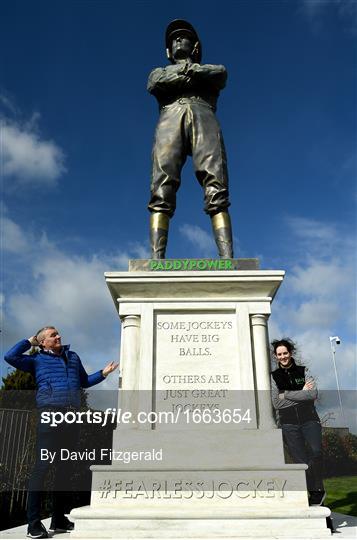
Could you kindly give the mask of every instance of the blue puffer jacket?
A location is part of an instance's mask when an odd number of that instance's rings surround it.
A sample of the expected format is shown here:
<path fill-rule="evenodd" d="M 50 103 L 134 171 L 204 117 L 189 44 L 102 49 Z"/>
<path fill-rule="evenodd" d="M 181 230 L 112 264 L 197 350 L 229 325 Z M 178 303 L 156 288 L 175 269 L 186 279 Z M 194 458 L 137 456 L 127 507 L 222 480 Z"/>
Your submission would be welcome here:
<path fill-rule="evenodd" d="M 32 355 L 27 355 L 23 353 L 32 347 L 30 342 L 26 339 L 19 342 L 8 351 L 5 356 L 5 361 L 14 367 L 26 372 L 30 372 L 34 376 L 37 387 L 36 401 L 38 407 L 79 407 L 80 403 L 80 388 L 87 388 L 97 384 L 104 380 L 102 372 L 98 371 L 90 375 L 87 374 L 78 355 L 74 352 L 70 350 L 68 345 L 63 347 L 63 354 L 66 360 L 61 356 L 49 353 L 41 350 Z"/>

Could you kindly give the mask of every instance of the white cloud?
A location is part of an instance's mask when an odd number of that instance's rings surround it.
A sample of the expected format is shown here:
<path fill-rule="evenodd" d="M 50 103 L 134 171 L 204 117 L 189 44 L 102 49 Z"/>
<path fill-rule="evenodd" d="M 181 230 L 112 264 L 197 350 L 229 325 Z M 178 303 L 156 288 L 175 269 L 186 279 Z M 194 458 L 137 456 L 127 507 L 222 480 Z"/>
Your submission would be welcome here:
<path fill-rule="evenodd" d="M 354 270 L 347 259 L 340 262 L 333 259 L 327 261 L 314 258 L 306 257 L 305 266 L 301 264 L 292 268 L 291 275 L 287 278 L 291 287 L 295 293 L 302 295 L 319 297 L 331 297 L 337 294 L 347 292 L 348 288 L 352 293 L 355 287 L 354 282 Z"/>
<path fill-rule="evenodd" d="M 32 335 L 42 326 L 52 324 L 58 327 L 62 334 L 64 342 L 69 342 L 82 358 L 88 371 L 100 369 L 110 361 L 119 358 L 119 334 L 120 322 L 104 279 L 104 272 L 127 269 L 129 254 L 124 252 L 113 255 L 105 255 L 89 257 L 71 255 L 62 251 L 44 235 L 38 238 L 33 233 L 23 230 L 7 216 L 9 237 L 21 238 L 25 244 L 36 241 L 36 250 L 13 249 L 16 256 L 16 264 L 22 266 L 25 271 L 23 282 L 16 283 L 14 289 L 7 292 L 5 304 L 5 318 L 4 346 L 7 348 L 20 339 Z M 135 244 L 135 249 L 144 254 L 144 248 L 139 244 Z M 107 383 L 103 388 L 111 388 L 114 383 Z M 19 240 L 16 247 L 21 248 Z"/>
<path fill-rule="evenodd" d="M 214 241 L 213 236 L 208 234 L 205 230 L 196 225 L 184 224 L 179 229 L 180 233 L 187 239 L 199 250 L 200 256 L 210 257 L 216 250 Z"/>
<path fill-rule="evenodd" d="M 333 329 L 338 327 L 347 334 L 353 331 L 356 320 L 356 268 L 354 236 L 350 231 L 343 230 L 330 223 L 326 224 L 311 220 L 302 220 L 298 218 L 286 220 L 297 241 L 294 241 L 296 262 L 287 274 L 286 285 L 294 299 L 295 307 L 292 317 L 299 326 L 312 324 L 314 318 L 316 327 L 325 327 L 326 332 L 337 332 Z"/>
<path fill-rule="evenodd" d="M 150 258 L 150 252 L 147 246 L 145 246 L 138 242 L 133 242 L 129 244 L 130 253 L 136 258 L 141 259 L 146 259 Z"/>
<path fill-rule="evenodd" d="M 3 309 L 5 302 L 5 296 L 3 292 L 0 292 L 0 308 L 1 318 L 2 316 Z"/>
<path fill-rule="evenodd" d="M 322 13 L 326 6 L 326 0 L 302 0 L 301 5 L 301 9 L 308 19 L 311 20 L 317 17 Z"/>
<path fill-rule="evenodd" d="M 313 31 L 317 32 L 322 29 L 326 22 L 325 17 L 328 11 L 329 10 L 333 10 L 345 30 L 353 35 L 357 34 L 357 4 L 355 0 L 301 0 L 299 8 L 299 12 L 303 14 L 308 20 Z"/>
<path fill-rule="evenodd" d="M 0 120 L 0 135 L 1 169 L 4 177 L 11 177 L 21 184 L 31 184 L 53 186 L 57 180 L 66 170 L 64 163 L 64 154 L 62 150 L 54 141 L 42 139 L 37 132 L 35 126 L 37 119 L 36 114 L 27 125 L 21 125 L 16 122 L 5 119 Z"/>
<path fill-rule="evenodd" d="M 44 325 L 52 324 L 58 327 L 62 333 L 65 342 L 73 342 L 76 348 L 82 349 L 91 364 L 98 354 L 107 356 L 107 350 L 113 348 L 113 323 L 116 322 L 114 308 L 104 280 L 104 271 L 112 268 L 110 261 L 100 260 L 96 258 L 72 257 L 58 251 L 51 251 L 47 253 L 39 252 L 30 261 L 27 257 L 27 278 L 28 290 L 9 293 L 7 300 L 7 313 L 15 326 L 19 337 L 31 335 Z"/>
<path fill-rule="evenodd" d="M 298 217 L 286 217 L 286 222 L 289 228 L 297 239 L 296 249 L 300 248 L 301 252 L 299 255 L 303 255 L 304 259 L 311 256 L 321 258 L 327 257 L 329 258 L 338 257 L 341 261 L 342 257 L 349 256 L 349 251 L 354 253 L 355 245 L 355 241 L 354 237 L 351 233 L 351 228 L 343 227 L 336 228 L 335 224 L 328 223 L 323 223 L 313 219 Z"/>
<path fill-rule="evenodd" d="M 294 336 L 299 346 L 302 362 L 307 365 L 317 380 L 319 389 L 336 390 L 336 380 L 333 366 L 329 335 L 323 330 L 312 327 L 306 327 L 303 331 L 297 332 Z M 348 340 L 344 340 L 341 335 L 341 344 L 336 351 L 336 363 L 341 390 L 345 391 L 354 389 L 356 382 L 356 345 Z"/>
<path fill-rule="evenodd" d="M 16 107 L 11 98 L 3 92 L 3 93 L 0 94 L 0 104 L 13 114 L 17 114 L 18 112 L 17 108 Z"/>
<path fill-rule="evenodd" d="M 1 246 L 2 250 L 14 253 L 21 253 L 27 250 L 29 246 L 26 241 L 22 230 L 15 222 L 5 216 L 1 216 Z"/>
<path fill-rule="evenodd" d="M 356 30 L 357 22 L 357 5 L 355 0 L 335 0 L 335 5 L 336 3 L 337 10 L 339 17 L 346 21 L 350 21 L 350 28 Z"/>
<path fill-rule="evenodd" d="M 339 306 L 332 302 L 327 302 L 312 300 L 312 301 L 303 303 L 299 306 L 296 312 L 292 314 L 292 321 L 299 327 L 305 327 L 309 326 L 317 328 L 324 328 L 332 326 L 333 322 L 339 318 Z"/>
<path fill-rule="evenodd" d="M 292 216 L 287 219 L 289 225 L 293 230 L 294 234 L 298 236 L 303 239 L 311 240 L 320 242 L 327 243 L 335 242 L 338 238 L 336 230 L 332 225 L 328 224 L 321 223 L 316 220 L 294 216 Z"/>

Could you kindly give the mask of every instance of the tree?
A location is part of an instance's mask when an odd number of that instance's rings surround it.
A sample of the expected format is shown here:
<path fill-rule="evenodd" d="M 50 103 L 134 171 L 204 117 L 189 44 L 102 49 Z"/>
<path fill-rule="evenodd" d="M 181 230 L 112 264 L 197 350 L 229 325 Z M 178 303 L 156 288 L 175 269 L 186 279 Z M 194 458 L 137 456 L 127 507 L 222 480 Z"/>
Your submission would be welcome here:
<path fill-rule="evenodd" d="M 0 408 L 12 409 L 31 410 L 35 408 L 36 404 L 35 396 L 36 384 L 32 374 L 16 369 L 8 374 L 7 376 L 2 378 L 3 385 L 0 389 Z"/>

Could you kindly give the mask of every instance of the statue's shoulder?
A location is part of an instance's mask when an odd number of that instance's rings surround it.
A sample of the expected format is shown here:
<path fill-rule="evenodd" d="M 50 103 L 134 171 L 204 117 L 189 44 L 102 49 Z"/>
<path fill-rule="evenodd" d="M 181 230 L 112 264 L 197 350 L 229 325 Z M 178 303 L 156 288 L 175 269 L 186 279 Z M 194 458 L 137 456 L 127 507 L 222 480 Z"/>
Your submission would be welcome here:
<path fill-rule="evenodd" d="M 226 72 L 227 70 L 225 66 L 221 64 L 210 64 L 206 63 L 208 64 L 199 64 L 203 67 L 206 68 L 210 68 L 213 70 L 217 70 Z"/>
<path fill-rule="evenodd" d="M 161 72 L 166 68 L 164 67 L 156 67 L 154 68 L 150 71 L 149 77 L 150 76 L 153 74 Z"/>
<path fill-rule="evenodd" d="M 159 66 L 152 69 L 151 73 L 157 71 L 164 71 L 169 70 L 174 67 L 174 64 L 171 64 L 171 63 L 164 66 Z"/>

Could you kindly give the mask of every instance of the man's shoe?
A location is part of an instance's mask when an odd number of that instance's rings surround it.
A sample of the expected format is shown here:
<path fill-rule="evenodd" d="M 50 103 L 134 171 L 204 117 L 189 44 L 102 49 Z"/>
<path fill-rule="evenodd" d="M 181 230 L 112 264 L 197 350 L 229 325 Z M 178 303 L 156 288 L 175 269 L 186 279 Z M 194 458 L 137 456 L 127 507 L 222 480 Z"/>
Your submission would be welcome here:
<path fill-rule="evenodd" d="M 48 538 L 48 535 L 46 529 L 43 524 L 39 521 L 28 525 L 27 536 L 27 537 L 31 538 L 36 539 Z"/>
<path fill-rule="evenodd" d="M 51 523 L 49 528 L 49 532 L 53 534 L 55 533 L 59 533 L 70 532 L 74 530 L 74 523 L 70 521 L 67 517 L 64 516 L 64 517 L 59 520 L 54 518 L 52 518 Z"/>
<path fill-rule="evenodd" d="M 323 490 L 318 490 L 316 491 L 312 491 L 310 492 L 309 501 L 309 505 L 312 506 L 321 506 L 324 501 L 326 497 L 326 492 Z"/>

